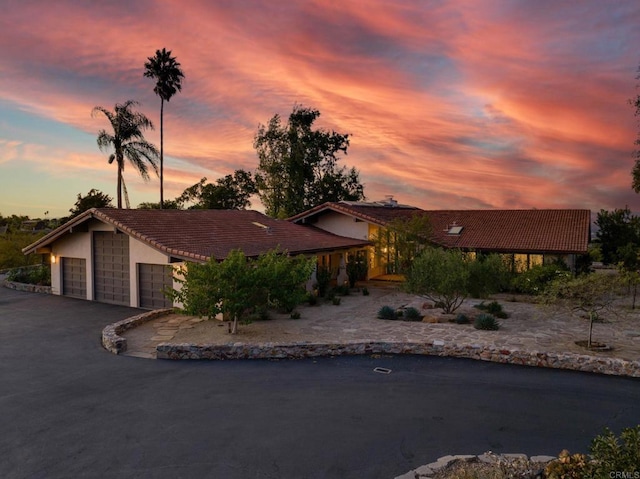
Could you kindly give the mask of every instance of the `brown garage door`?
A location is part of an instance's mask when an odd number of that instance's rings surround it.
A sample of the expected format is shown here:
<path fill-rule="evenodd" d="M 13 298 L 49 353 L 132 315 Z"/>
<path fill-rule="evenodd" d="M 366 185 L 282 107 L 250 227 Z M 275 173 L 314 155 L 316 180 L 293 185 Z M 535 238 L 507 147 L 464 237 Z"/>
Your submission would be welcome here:
<path fill-rule="evenodd" d="M 172 289 L 173 284 L 171 267 L 167 265 L 151 264 L 138 264 L 139 298 L 139 305 L 141 308 L 156 309 L 172 307 L 171 301 L 164 296 L 163 291 L 167 289 Z"/>
<path fill-rule="evenodd" d="M 110 232 L 93 232 L 94 268 L 94 299 L 103 302 L 125 305 L 130 305 L 129 250 L 129 237 L 125 234 L 118 234 Z"/>
<path fill-rule="evenodd" d="M 87 298 L 86 277 L 86 260 L 83 258 L 78 258 L 62 257 L 62 295 L 85 299 Z"/>

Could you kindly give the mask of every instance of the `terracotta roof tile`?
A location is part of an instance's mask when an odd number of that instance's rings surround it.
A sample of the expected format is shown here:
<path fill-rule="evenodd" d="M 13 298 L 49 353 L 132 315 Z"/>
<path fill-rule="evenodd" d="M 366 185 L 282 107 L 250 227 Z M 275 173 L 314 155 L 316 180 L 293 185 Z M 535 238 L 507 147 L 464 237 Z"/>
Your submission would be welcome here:
<path fill-rule="evenodd" d="M 292 254 L 321 252 L 344 248 L 365 246 L 369 242 L 338 236 L 313 227 L 302 226 L 283 220 L 276 220 L 256 211 L 232 210 L 146 210 L 124 209 L 93 209 L 57 229 L 37 242 L 25 248 L 25 252 L 33 251 L 37 248 L 48 244 L 67 232 L 69 228 L 95 217 L 169 255 L 184 259 L 203 261 L 210 257 L 223 260 L 232 249 L 240 249 L 248 256 L 255 256 L 277 247 Z"/>
<path fill-rule="evenodd" d="M 484 250 L 500 252 L 545 253 L 586 253 L 590 234 L 590 211 L 581 209 L 519 210 L 422 210 L 418 208 L 362 205 L 341 203 L 327 203 L 289 219 L 295 222 L 302 222 L 316 215 L 321 215 L 328 211 L 335 211 L 383 226 L 396 218 L 409 218 L 415 215 L 427 215 L 431 221 L 433 242 L 444 246 L 472 250 Z M 459 235 L 453 235 L 448 233 L 453 224 L 462 227 Z"/>

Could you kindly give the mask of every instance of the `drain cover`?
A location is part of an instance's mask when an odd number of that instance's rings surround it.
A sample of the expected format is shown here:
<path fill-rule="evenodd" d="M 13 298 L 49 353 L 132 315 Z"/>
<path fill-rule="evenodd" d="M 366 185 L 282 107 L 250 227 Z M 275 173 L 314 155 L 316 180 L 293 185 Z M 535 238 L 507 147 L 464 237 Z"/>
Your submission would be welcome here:
<path fill-rule="evenodd" d="M 389 374 L 391 373 L 391 369 L 381 367 L 377 367 L 372 370 L 375 372 L 383 374 Z"/>

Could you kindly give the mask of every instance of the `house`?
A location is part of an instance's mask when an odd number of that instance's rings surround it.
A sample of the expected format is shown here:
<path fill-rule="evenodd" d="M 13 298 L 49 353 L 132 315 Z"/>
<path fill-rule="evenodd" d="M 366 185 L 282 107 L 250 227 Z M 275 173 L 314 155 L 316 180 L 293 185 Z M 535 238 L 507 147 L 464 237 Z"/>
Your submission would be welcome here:
<path fill-rule="evenodd" d="M 391 198 L 380 202 L 352 202 L 346 201 L 325 203 L 288 219 L 293 223 L 314 226 L 337 235 L 371 241 L 380 236 L 394 220 L 410 219 L 415 216 L 427 216 L 429 225 L 429 242 L 447 248 L 456 248 L 474 255 L 479 254 L 498 253 L 504 256 L 517 271 L 560 259 L 566 262 L 571 268 L 575 267 L 577 256 L 587 253 L 590 234 L 590 211 L 581 209 L 504 210 L 425 210 L 415 207 L 401 204 Z M 396 272 L 392 251 L 376 252 L 370 251 L 368 278 Z"/>
<path fill-rule="evenodd" d="M 186 261 L 204 262 L 211 258 L 223 260 L 231 250 L 241 249 L 247 257 L 255 257 L 272 249 L 279 248 L 291 254 L 317 255 L 337 261 L 350 251 L 360 250 L 369 244 L 367 240 L 339 236 L 315 227 L 304 226 L 283 220 L 276 220 L 256 211 L 224 210 L 145 210 L 95 208 L 85 212 L 23 249 L 24 254 L 34 253 L 47 254 L 51 262 L 52 292 L 56 294 L 123 305 L 152 309 L 171 306 L 161 291 L 174 286 L 173 269 Z"/>

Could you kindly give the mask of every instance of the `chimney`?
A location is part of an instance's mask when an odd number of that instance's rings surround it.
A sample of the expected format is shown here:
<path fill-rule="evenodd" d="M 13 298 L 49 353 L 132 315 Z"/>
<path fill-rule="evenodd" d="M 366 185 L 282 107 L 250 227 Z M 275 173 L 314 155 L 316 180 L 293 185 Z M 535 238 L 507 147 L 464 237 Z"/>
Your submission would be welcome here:
<path fill-rule="evenodd" d="M 385 198 L 384 203 L 383 201 L 384 206 L 391 207 L 396 207 L 398 204 L 397 200 L 394 200 L 393 195 L 386 195 Z"/>

